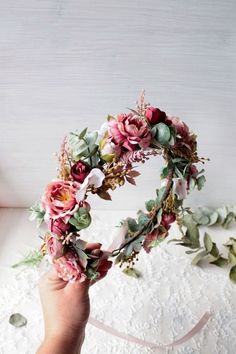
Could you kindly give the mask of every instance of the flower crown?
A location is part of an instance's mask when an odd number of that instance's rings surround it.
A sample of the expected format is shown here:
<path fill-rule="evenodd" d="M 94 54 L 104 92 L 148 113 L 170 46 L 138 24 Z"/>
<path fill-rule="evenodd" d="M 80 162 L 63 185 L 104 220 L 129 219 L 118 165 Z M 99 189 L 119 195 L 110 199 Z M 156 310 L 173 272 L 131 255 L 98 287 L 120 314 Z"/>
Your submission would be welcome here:
<path fill-rule="evenodd" d="M 109 115 L 106 122 L 102 125 L 99 131 L 89 131 L 85 129 L 80 133 L 76 132 L 70 133 L 70 137 L 64 139 L 58 158 L 59 162 L 57 179 L 50 182 L 47 186 L 40 203 L 31 208 L 33 218 L 37 219 L 39 224 L 45 222 L 48 227 L 41 250 L 42 255 L 48 254 L 56 269 L 58 276 L 67 281 L 90 279 L 95 280 L 101 275 L 104 262 L 109 258 L 115 257 L 115 263 L 121 265 L 126 264 L 125 272 L 131 275 L 134 270 L 133 266 L 142 248 L 148 253 L 167 237 L 172 223 L 176 221 L 183 235 L 181 244 L 196 250 L 201 249 L 192 224 L 185 224 L 187 231 L 183 231 L 184 221 L 191 211 L 183 206 L 183 201 L 189 192 L 195 188 L 200 190 L 205 183 L 204 170 L 199 170 L 196 165 L 199 162 L 204 163 L 205 158 L 198 158 L 196 135 L 191 132 L 186 124 L 176 117 L 169 116 L 158 108 L 146 103 L 142 93 L 135 108 L 114 117 Z M 89 194 L 96 194 L 102 199 L 111 200 L 110 192 L 128 182 L 135 185 L 135 178 L 140 174 L 135 169 L 137 163 L 143 163 L 151 157 L 160 155 L 164 156 L 165 164 L 161 171 L 161 187 L 157 190 L 154 198 L 146 202 L 146 211 L 138 211 L 137 218 L 127 218 L 121 222 L 119 233 L 107 252 L 99 248 L 91 251 L 87 246 L 87 241 L 80 238 L 80 231 L 91 224 L 90 206 L 88 199 Z"/>

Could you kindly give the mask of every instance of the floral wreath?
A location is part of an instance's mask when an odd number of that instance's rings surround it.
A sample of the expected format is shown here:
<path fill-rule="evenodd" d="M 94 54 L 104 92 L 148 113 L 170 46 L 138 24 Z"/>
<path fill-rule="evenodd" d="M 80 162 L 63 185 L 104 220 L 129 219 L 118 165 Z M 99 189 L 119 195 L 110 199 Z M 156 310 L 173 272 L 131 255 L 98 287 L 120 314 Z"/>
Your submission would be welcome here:
<path fill-rule="evenodd" d="M 167 237 L 172 223 L 177 222 L 182 235 L 182 239 L 174 241 L 192 250 L 187 253 L 199 252 L 194 260 L 195 265 L 204 258 L 208 259 L 211 264 L 222 265 L 228 264 L 231 260 L 235 261 L 231 270 L 231 279 L 236 281 L 236 240 L 232 238 L 227 246 L 231 253 L 231 258 L 227 259 L 221 256 L 218 249 L 207 233 L 205 233 L 203 247 L 200 243 L 198 227 L 202 222 L 193 222 L 191 209 L 183 206 L 183 201 L 194 188 L 201 189 L 205 182 L 204 169 L 199 170 L 196 165 L 199 161 L 204 164 L 206 159 L 198 157 L 196 135 L 190 131 L 187 125 L 177 117 L 170 116 L 158 108 L 145 103 L 143 92 L 134 109 L 129 109 L 129 113 L 124 113 L 114 116 L 109 115 L 99 131 L 90 131 L 86 128 L 81 132 L 74 132 L 64 139 L 58 158 L 59 164 L 57 178 L 48 184 L 40 202 L 31 207 L 31 219 L 36 219 L 39 225 L 43 222 L 47 224 L 48 231 L 43 235 L 43 244 L 40 250 L 39 259 L 47 254 L 54 265 L 58 276 L 67 281 L 77 280 L 82 281 L 88 278 L 94 281 L 102 275 L 104 269 L 107 265 L 108 259 L 115 258 L 115 264 L 125 265 L 124 273 L 134 276 L 140 276 L 133 266 L 142 248 L 148 253 Z M 91 224 L 90 206 L 88 199 L 89 194 L 96 194 L 102 199 L 111 200 L 110 192 L 123 185 L 127 182 L 135 185 L 135 179 L 140 173 L 135 170 L 137 163 L 143 163 L 151 157 L 160 155 L 164 156 L 165 164 L 161 171 L 161 187 L 157 190 L 154 198 L 145 202 L 146 211 L 138 211 L 137 218 L 127 218 L 121 222 L 119 233 L 108 251 L 101 250 L 101 243 L 96 249 L 88 247 L 88 242 L 80 238 L 80 231 Z"/>

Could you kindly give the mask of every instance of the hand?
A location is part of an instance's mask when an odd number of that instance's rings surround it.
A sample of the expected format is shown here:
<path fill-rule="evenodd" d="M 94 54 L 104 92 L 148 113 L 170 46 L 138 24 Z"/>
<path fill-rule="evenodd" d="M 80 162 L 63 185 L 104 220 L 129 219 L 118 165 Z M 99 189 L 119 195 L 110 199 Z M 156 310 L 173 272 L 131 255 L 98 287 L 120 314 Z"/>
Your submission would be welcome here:
<path fill-rule="evenodd" d="M 43 342 L 37 353 L 39 354 L 56 353 L 58 354 L 79 353 L 85 336 L 85 329 L 88 319 L 90 311 L 89 290 L 91 283 L 88 279 L 81 283 L 77 281 L 70 283 L 64 281 L 57 276 L 55 270 L 53 269 L 41 277 L 39 284 L 40 296 L 43 310 L 45 330 L 45 337 Z M 101 275 L 99 280 L 105 276 L 113 263 L 105 259 L 102 263 L 99 269 Z M 101 244 L 88 244 L 87 249 L 93 250 L 101 248 Z"/>

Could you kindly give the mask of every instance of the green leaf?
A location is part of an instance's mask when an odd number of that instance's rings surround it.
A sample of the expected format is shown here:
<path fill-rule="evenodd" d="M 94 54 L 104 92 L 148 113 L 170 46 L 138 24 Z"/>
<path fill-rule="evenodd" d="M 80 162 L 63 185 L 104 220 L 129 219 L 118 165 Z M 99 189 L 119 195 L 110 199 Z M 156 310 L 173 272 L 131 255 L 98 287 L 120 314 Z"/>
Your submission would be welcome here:
<path fill-rule="evenodd" d="M 77 212 L 74 213 L 74 216 L 69 219 L 69 223 L 74 226 L 79 230 L 81 230 L 88 227 L 91 223 L 91 218 L 90 214 L 86 208 L 79 208 Z"/>
<path fill-rule="evenodd" d="M 198 189 L 199 190 L 201 190 L 203 187 L 206 181 L 206 179 L 204 175 L 203 175 L 199 177 L 196 181 Z"/>
<path fill-rule="evenodd" d="M 123 271 L 123 273 L 129 276 L 136 278 L 140 278 L 142 276 L 141 272 L 134 268 L 125 268 Z"/>
<path fill-rule="evenodd" d="M 236 283 L 236 265 L 232 267 L 230 271 L 229 276 L 232 282 Z"/>
<path fill-rule="evenodd" d="M 155 136 L 159 143 L 164 145 L 168 143 L 171 137 L 170 129 L 169 128 L 166 124 L 162 123 L 158 123 L 155 127 L 157 128 L 156 134 Z"/>
<path fill-rule="evenodd" d="M 221 257 L 218 258 L 218 259 L 212 262 L 210 262 L 210 263 L 220 267 L 224 267 L 224 266 L 228 265 L 229 262 L 228 259 Z"/>
<path fill-rule="evenodd" d="M 229 250 L 228 256 L 229 262 L 235 265 L 236 265 L 236 255 L 230 251 Z"/>
<path fill-rule="evenodd" d="M 191 248 L 198 248 L 200 247 L 199 236 L 199 230 L 196 224 L 190 224 L 187 226 L 186 237 L 186 238 L 190 240 L 191 242 Z"/>
<path fill-rule="evenodd" d="M 17 328 L 25 326 L 27 324 L 27 320 L 24 316 L 19 313 L 15 313 L 11 315 L 9 319 L 9 323 L 15 327 L 17 327 Z"/>
<path fill-rule="evenodd" d="M 12 264 L 12 268 L 16 268 L 20 266 L 37 266 L 42 261 L 43 257 L 43 256 L 40 251 L 36 250 L 32 250 L 34 251 L 30 251 L 22 260 L 17 263 L 13 265 Z"/>
<path fill-rule="evenodd" d="M 148 214 L 146 214 L 142 212 L 142 213 L 139 214 L 138 219 L 138 224 L 142 227 L 148 223 L 150 219 L 149 218 L 147 215 Z"/>
<path fill-rule="evenodd" d="M 131 232 L 135 232 L 139 230 L 139 225 L 137 223 L 135 219 L 131 218 L 127 218 L 127 221 L 128 227 Z"/>
<path fill-rule="evenodd" d="M 149 211 L 150 212 L 153 208 L 153 206 L 154 208 L 156 204 L 155 200 L 150 200 L 146 202 L 145 205 L 145 206 L 148 212 Z"/>
<path fill-rule="evenodd" d="M 161 188 L 158 190 L 157 188 L 156 192 L 157 194 L 156 203 L 158 204 L 160 203 L 163 197 L 166 190 L 166 187 L 165 186 Z"/>
<path fill-rule="evenodd" d="M 213 247 L 213 243 L 208 233 L 206 232 L 205 231 L 204 238 L 204 245 L 207 251 L 210 252 L 211 252 L 211 251 Z"/>
<path fill-rule="evenodd" d="M 191 263 L 192 265 L 196 265 L 200 263 L 199 262 L 203 260 L 207 255 L 208 254 L 207 251 L 203 250 L 205 251 L 202 251 L 196 255 L 193 259 Z"/>
<path fill-rule="evenodd" d="M 219 251 L 216 245 L 217 244 L 213 242 L 213 244 L 210 254 L 215 257 L 219 257 Z"/>
<path fill-rule="evenodd" d="M 79 139 L 81 139 L 82 140 L 86 134 L 87 133 L 87 129 L 89 128 L 85 128 L 79 135 Z"/>
<path fill-rule="evenodd" d="M 166 166 L 162 168 L 160 177 L 163 179 L 167 177 L 169 173 L 169 168 Z"/>

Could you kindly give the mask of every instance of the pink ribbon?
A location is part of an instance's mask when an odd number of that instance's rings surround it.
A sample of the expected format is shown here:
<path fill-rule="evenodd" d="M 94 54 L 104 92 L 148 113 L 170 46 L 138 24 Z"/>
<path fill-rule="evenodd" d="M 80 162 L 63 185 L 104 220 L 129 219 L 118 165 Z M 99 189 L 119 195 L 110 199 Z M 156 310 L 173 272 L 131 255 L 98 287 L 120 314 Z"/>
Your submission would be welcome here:
<path fill-rule="evenodd" d="M 163 345 L 158 345 L 138 338 L 132 335 L 121 332 L 110 326 L 103 323 L 90 316 L 88 322 L 95 327 L 109 334 L 127 341 L 136 344 L 153 349 L 156 349 L 164 351 L 165 349 L 174 347 L 184 343 L 191 339 L 194 336 L 204 327 L 210 317 L 210 313 L 206 312 L 205 313 L 193 328 L 182 337 L 169 344 Z M 125 235 L 127 231 L 125 226 L 123 224 L 120 229 L 116 238 L 109 247 L 107 251 L 103 251 L 103 255 L 101 259 L 107 258 L 111 255 L 113 250 L 117 248 L 123 243 L 125 239 Z"/>
<path fill-rule="evenodd" d="M 108 333 L 116 337 L 120 338 L 129 342 L 153 349 L 156 349 L 164 351 L 165 349 L 174 347 L 181 344 L 185 343 L 198 333 L 206 324 L 210 316 L 210 315 L 207 311 L 192 329 L 188 332 L 182 337 L 169 344 L 163 345 L 157 345 L 153 343 L 143 340 L 129 334 L 124 333 L 117 330 L 112 327 L 105 324 L 100 321 L 99 321 L 92 317 L 89 318 L 88 322 L 95 327 Z"/>

